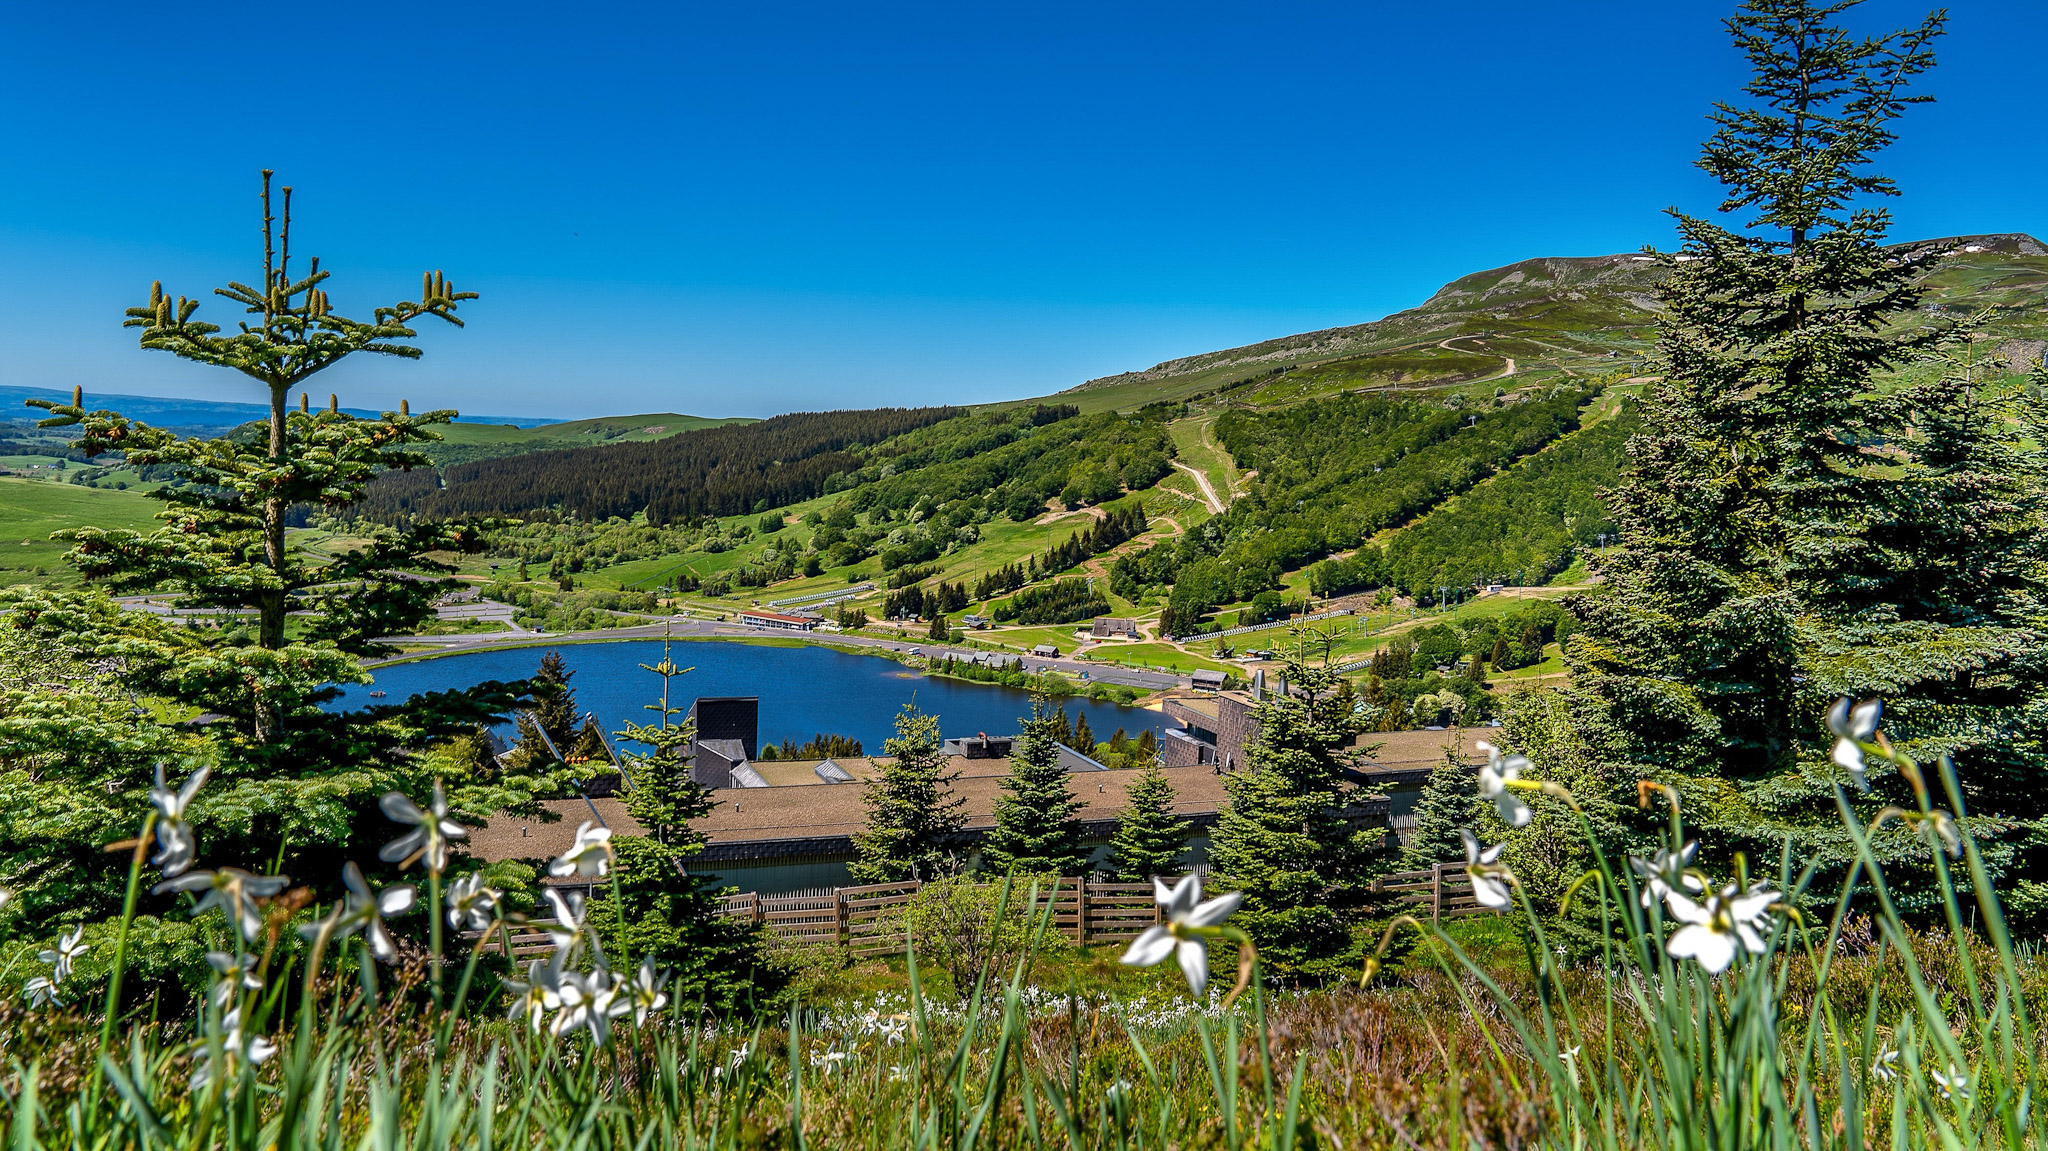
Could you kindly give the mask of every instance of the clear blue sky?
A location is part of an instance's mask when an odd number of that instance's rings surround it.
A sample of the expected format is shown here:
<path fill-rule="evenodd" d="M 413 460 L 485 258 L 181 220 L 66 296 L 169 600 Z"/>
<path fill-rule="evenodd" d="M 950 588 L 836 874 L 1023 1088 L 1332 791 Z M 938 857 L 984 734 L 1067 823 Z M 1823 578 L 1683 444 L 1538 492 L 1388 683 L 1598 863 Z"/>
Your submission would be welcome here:
<path fill-rule="evenodd" d="M 157 277 L 187 295 L 257 273 L 256 171 L 267 165 L 297 187 L 298 251 L 323 255 L 344 312 L 415 293 L 424 266 L 482 293 L 465 332 L 429 329 L 424 360 L 345 366 L 318 385 L 362 407 L 409 399 L 474 412 L 572 417 L 662 409 L 718 415 L 1034 396 L 1166 358 L 1380 316 L 1418 302 L 1451 277 L 1536 255 L 1603 253 L 1671 242 L 1663 207 L 1711 208 L 1715 190 L 1692 168 L 1710 99 L 1736 96 L 1743 73 L 1719 26 L 1726 2 L 1043 4 L 275 5 L 10 5 L 0 19 L 7 164 L 0 168 L 0 382 L 214 398 L 257 398 L 236 378 L 137 350 L 117 321 Z M 1885 166 L 1903 185 L 1898 236 L 2048 229 L 2048 138 L 2040 120 L 2048 7 L 2033 0 L 1962 0 L 1927 86 L 1941 103 L 1912 111 Z M 1875 31 L 1914 20 L 1925 5 L 1873 0 L 1855 18 Z"/>

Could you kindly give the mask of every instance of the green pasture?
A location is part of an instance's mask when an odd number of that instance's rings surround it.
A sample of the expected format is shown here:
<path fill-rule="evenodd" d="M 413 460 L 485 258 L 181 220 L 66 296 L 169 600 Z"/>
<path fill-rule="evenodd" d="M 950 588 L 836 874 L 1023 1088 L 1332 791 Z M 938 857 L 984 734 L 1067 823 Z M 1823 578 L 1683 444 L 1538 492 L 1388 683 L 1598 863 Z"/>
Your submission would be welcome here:
<path fill-rule="evenodd" d="M 74 583 L 77 577 L 61 558 L 70 546 L 50 539 L 53 532 L 89 526 L 150 531 L 160 526 L 152 517 L 163 506 L 138 492 L 94 488 L 15 477 L 0 477 L 0 583 Z"/>

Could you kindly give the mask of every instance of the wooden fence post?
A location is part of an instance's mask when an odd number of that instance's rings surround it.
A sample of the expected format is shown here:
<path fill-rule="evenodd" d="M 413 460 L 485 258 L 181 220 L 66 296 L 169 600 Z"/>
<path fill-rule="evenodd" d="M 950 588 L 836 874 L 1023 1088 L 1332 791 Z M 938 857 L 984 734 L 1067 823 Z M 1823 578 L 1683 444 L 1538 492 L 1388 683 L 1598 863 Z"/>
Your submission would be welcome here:
<path fill-rule="evenodd" d="M 1439 923 L 1442 908 L 1444 864 L 1439 863 L 1432 868 L 1432 924 Z"/>
<path fill-rule="evenodd" d="M 850 930 L 847 899 L 842 889 L 835 887 L 832 892 L 835 933 L 835 938 L 840 945 L 847 945 L 850 940 Z"/>
<path fill-rule="evenodd" d="M 1087 916 L 1088 906 L 1086 877 L 1075 877 L 1075 904 L 1076 910 L 1075 941 L 1077 945 L 1085 945 L 1087 941 Z"/>

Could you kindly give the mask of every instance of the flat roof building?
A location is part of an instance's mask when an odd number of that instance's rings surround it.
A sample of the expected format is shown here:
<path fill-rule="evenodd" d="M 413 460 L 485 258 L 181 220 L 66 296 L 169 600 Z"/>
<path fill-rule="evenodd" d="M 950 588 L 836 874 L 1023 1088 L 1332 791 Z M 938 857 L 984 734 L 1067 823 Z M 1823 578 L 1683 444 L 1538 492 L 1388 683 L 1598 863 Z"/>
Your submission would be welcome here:
<path fill-rule="evenodd" d="M 738 620 L 742 625 L 785 630 L 812 631 L 821 621 L 815 617 L 793 615 L 757 609 L 751 609 L 738 612 Z"/>

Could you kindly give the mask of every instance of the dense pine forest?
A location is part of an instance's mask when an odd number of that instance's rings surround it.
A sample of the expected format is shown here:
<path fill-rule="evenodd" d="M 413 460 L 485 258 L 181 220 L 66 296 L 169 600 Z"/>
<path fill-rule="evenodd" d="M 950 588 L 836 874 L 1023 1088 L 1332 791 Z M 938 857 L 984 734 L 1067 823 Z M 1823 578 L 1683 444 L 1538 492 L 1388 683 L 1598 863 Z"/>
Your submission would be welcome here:
<path fill-rule="evenodd" d="M 368 518 L 392 518 L 406 514 L 443 518 L 482 515 L 566 515 L 588 520 L 642 514 L 655 525 L 692 517 L 738 515 L 792 503 L 827 492 L 862 465 L 854 449 L 959 415 L 953 407 L 786 414 L 751 424 L 705 429 L 654 442 L 617 444 L 455 464 L 447 470 L 443 491 L 425 492 L 434 482 L 431 474 L 379 478 L 356 507 Z"/>

